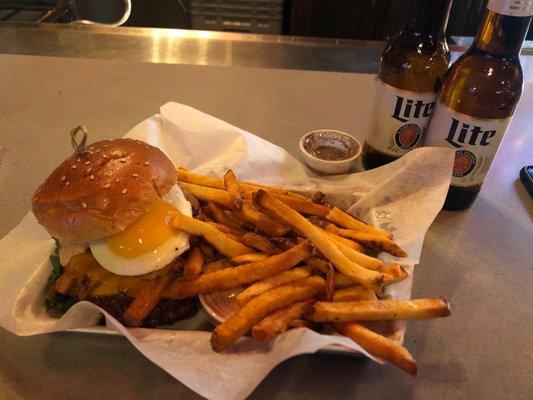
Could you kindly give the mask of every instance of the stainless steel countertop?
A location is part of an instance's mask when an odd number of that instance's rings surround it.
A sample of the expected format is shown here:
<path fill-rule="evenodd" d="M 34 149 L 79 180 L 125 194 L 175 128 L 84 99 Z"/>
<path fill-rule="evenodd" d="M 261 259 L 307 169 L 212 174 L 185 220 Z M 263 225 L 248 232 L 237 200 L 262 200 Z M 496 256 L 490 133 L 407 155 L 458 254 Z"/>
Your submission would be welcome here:
<path fill-rule="evenodd" d="M 172 29 L 115 27 L 14 22 L 0 22 L 0 54 L 16 54 L 111 60 L 123 60 L 155 63 L 288 69 L 341 72 L 375 73 L 379 66 L 379 59 L 385 43 L 377 41 L 300 37 Z M 466 50 L 471 42 L 472 38 L 464 37 L 453 38 L 459 44 L 450 46 L 453 60 Z M 523 55 L 533 55 L 533 41 L 521 51 Z"/>
<path fill-rule="evenodd" d="M 50 24 L 16 23 L 0 22 L 0 54 L 20 54 L 98 59 L 114 59 L 157 63 L 272 68 L 354 72 L 376 71 L 379 65 L 379 59 L 384 43 L 382 42 L 309 38 L 190 30 L 123 27 L 119 28 Z"/>
<path fill-rule="evenodd" d="M 518 180 L 518 168 L 532 162 L 533 130 L 533 85 L 528 83 L 520 106 L 481 193 L 473 207 L 465 212 L 441 212 L 427 234 L 420 264 L 414 278 L 414 297 L 444 295 L 451 301 L 453 314 L 449 319 L 409 323 L 405 343 L 419 363 L 419 376 L 413 380 L 390 366 L 381 366 L 367 360 L 322 354 L 296 357 L 275 368 L 251 397 L 255 399 L 330 398 L 376 399 L 401 398 L 438 399 L 530 398 L 533 388 L 530 376 L 533 335 L 531 331 L 533 294 L 526 283 L 531 279 L 533 203 Z M 282 44 L 290 47 L 276 55 L 280 61 L 292 51 L 304 56 L 285 61 L 286 68 L 260 68 L 260 58 L 269 66 L 262 43 L 247 42 L 250 68 L 235 67 L 234 60 L 247 61 L 244 53 L 224 66 L 199 66 L 197 62 L 182 62 L 181 54 L 170 56 L 190 39 L 174 39 L 167 59 L 183 66 L 133 62 L 129 56 L 103 57 L 108 60 L 80 59 L 88 54 L 47 54 L 55 57 L 0 55 L 0 178 L 0 236 L 8 232 L 29 209 L 29 200 L 34 189 L 69 152 L 68 131 L 74 124 L 85 123 L 91 132 L 91 140 L 121 136 L 139 122 L 158 111 L 158 106 L 168 101 L 178 101 L 200 109 L 276 143 L 297 156 L 297 140 L 302 133 L 318 127 L 338 128 L 364 138 L 371 108 L 372 75 L 288 70 L 302 68 L 304 58 L 312 70 L 314 57 L 306 57 L 308 44 Z M 0 329 L 0 397 L 5 399 L 198 398 L 195 394 L 148 361 L 123 338 L 64 333 L 22 338 Z M 37 35 L 0 26 L 0 52 L 28 53 Z M 69 28 L 42 34 L 58 46 L 86 39 L 93 44 L 95 39 Z M 350 60 L 342 71 L 357 69 L 349 64 L 357 61 L 358 46 L 329 44 L 331 55 L 338 51 Z M 232 49 L 242 45 L 221 39 L 203 39 L 205 49 Z M 527 81 L 531 81 L 531 60 L 525 58 Z M 213 51 L 196 57 L 208 65 Z M 4 44 L 7 39 L 19 41 L 17 46 Z M 188 61 L 200 48 L 193 45 Z M 224 57 L 212 55 L 215 65 Z M 334 65 L 321 58 L 329 68 L 334 69 Z M 3 49 L 18 47 L 17 52 Z"/>

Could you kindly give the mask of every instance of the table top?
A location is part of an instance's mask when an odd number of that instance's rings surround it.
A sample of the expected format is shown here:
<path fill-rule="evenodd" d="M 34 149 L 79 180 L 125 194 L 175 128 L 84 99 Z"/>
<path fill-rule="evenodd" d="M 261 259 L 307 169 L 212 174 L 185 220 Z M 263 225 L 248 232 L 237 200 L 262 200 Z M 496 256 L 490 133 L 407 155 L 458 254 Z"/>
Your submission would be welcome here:
<path fill-rule="evenodd" d="M 419 375 L 412 379 L 393 367 L 378 365 L 366 359 L 324 354 L 298 356 L 276 367 L 252 395 L 251 399 L 330 398 L 384 399 L 391 398 L 449 399 L 502 398 L 527 399 L 533 388 L 529 373 L 533 339 L 531 331 L 533 293 L 525 282 L 531 279 L 533 203 L 518 179 L 519 168 L 532 162 L 533 130 L 533 85 L 526 84 L 522 101 L 479 196 L 472 208 L 461 212 L 441 212 L 427 234 L 420 265 L 416 268 L 413 297 L 443 295 L 452 303 L 452 316 L 447 319 L 408 323 L 405 344 L 419 363 Z M 158 107 L 169 100 L 193 106 L 280 145 L 297 157 L 297 141 L 301 134 L 313 129 L 327 127 L 347 131 L 362 139 L 368 127 L 373 75 L 277 69 L 154 64 L 128 61 L 11 55 L 0 55 L 0 127 L 0 236 L 6 234 L 29 209 L 29 200 L 36 187 L 70 151 L 69 128 L 82 123 L 88 127 L 91 141 L 121 136 L 138 123 L 158 111 Z M 0 394 L 9 399 L 102 398 L 200 398 L 142 356 L 123 337 L 62 333 L 20 338 L 0 328 Z"/>

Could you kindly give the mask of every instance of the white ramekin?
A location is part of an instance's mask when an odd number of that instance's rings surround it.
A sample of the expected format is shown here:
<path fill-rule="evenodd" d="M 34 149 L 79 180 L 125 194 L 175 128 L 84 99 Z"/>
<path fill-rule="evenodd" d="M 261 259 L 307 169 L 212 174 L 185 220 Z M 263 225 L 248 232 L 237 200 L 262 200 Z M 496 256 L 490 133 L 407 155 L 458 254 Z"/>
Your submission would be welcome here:
<path fill-rule="evenodd" d="M 341 174 L 349 172 L 357 159 L 361 156 L 362 148 L 362 144 L 354 137 L 342 131 L 327 129 L 321 129 L 306 133 L 300 140 L 299 145 L 300 150 L 303 155 L 305 161 L 310 169 L 320 174 Z M 340 160 L 327 160 L 319 158 L 309 153 L 305 146 L 305 141 L 313 135 L 329 136 L 331 140 L 339 140 L 350 145 L 356 146 L 356 150 L 353 156 L 349 158 Z"/>

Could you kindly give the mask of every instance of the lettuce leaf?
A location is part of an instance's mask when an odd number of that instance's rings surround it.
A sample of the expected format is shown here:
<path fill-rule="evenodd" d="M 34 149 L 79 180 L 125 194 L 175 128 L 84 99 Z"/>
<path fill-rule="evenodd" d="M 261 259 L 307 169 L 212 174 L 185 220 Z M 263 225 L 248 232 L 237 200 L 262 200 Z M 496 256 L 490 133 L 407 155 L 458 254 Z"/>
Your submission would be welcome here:
<path fill-rule="evenodd" d="M 50 291 L 44 301 L 44 304 L 47 310 L 58 316 L 63 314 L 77 301 L 74 297 Z M 54 252 L 50 256 L 50 261 L 52 266 L 52 270 L 47 280 L 48 285 L 51 287 L 63 273 L 64 269 L 59 260 L 59 242 L 54 238 L 56 246 Z"/>

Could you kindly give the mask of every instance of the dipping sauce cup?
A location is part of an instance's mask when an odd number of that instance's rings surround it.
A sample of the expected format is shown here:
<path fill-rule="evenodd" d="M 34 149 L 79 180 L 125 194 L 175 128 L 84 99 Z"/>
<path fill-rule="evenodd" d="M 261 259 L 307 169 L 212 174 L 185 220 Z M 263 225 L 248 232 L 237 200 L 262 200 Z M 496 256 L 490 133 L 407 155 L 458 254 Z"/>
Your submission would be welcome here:
<path fill-rule="evenodd" d="M 309 132 L 300 139 L 299 147 L 309 168 L 316 173 L 329 175 L 348 173 L 356 161 L 360 156 L 362 151 L 362 146 L 360 142 L 352 136 L 342 131 L 326 129 L 322 129 Z"/>

